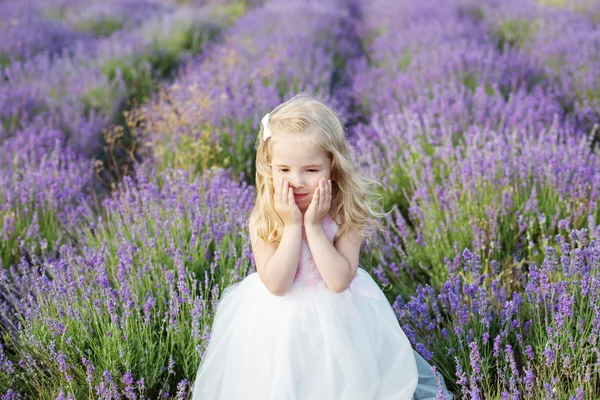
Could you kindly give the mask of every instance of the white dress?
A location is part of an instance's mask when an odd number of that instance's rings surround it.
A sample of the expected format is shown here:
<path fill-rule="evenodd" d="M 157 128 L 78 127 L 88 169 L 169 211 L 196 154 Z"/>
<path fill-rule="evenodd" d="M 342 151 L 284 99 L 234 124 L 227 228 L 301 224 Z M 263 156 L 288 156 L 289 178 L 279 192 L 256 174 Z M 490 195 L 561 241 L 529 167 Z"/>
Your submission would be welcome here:
<path fill-rule="evenodd" d="M 349 288 L 338 294 L 327 288 L 318 271 L 303 231 L 302 246 L 298 269 L 291 289 L 286 295 L 279 297 L 269 292 L 255 272 L 223 291 L 215 315 L 208 347 L 200 364 L 192 391 L 194 400 L 411 400 L 417 386 L 418 374 L 413 350 L 384 294 L 366 271 L 360 268 Z M 338 227 L 329 215 L 324 218 L 323 225 L 330 242 Z"/>

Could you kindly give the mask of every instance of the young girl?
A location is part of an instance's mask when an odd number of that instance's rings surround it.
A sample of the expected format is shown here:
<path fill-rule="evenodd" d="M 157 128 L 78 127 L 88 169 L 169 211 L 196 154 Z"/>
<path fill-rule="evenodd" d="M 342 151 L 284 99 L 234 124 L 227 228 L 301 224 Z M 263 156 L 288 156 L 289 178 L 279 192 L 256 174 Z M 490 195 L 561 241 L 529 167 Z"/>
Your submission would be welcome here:
<path fill-rule="evenodd" d="M 354 169 L 341 118 L 323 102 L 311 95 L 299 95 L 277 107 L 263 118 L 257 142 L 256 203 L 249 220 L 251 243 L 258 272 L 224 290 L 215 316 L 209 345 L 199 367 L 193 389 L 193 400 L 408 400 L 413 398 L 419 377 L 415 355 L 386 298 L 369 274 L 358 266 L 361 242 L 372 230 L 376 214 L 369 205 L 367 183 Z M 430 392 L 433 399 L 438 389 L 434 378 L 422 393 Z M 423 368 L 424 382 L 429 368 Z"/>

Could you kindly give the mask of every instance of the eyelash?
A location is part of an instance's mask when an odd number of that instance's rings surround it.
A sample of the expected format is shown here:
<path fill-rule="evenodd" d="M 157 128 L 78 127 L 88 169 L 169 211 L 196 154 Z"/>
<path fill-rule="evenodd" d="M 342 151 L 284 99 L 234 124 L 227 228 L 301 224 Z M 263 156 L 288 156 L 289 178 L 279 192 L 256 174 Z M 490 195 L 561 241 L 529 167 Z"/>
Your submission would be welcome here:
<path fill-rule="evenodd" d="M 309 169 L 306 171 L 313 172 L 318 172 L 318 170 L 314 169 Z M 285 169 L 279 169 L 280 172 L 286 172 L 289 170 Z"/>

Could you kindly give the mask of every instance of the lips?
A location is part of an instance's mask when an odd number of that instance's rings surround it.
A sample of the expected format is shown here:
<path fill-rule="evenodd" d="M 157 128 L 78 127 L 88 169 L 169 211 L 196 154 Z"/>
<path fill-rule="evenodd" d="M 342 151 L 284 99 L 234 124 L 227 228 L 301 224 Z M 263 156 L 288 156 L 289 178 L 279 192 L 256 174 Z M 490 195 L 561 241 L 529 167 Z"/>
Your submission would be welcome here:
<path fill-rule="evenodd" d="M 297 199 L 301 199 L 307 196 L 309 194 L 303 193 L 294 193 L 294 198 Z"/>

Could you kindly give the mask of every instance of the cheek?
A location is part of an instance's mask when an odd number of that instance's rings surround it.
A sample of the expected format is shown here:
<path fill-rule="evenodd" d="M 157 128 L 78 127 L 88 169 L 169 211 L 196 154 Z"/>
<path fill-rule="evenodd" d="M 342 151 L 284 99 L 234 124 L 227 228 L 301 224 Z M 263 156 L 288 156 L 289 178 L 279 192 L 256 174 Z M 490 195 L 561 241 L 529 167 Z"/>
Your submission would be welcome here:
<path fill-rule="evenodd" d="M 272 170 L 271 173 L 273 179 L 282 179 L 284 177 L 282 172 L 276 170 Z"/>
<path fill-rule="evenodd" d="M 311 180 L 309 184 L 309 185 L 311 192 L 314 192 L 315 189 L 318 188 L 319 184 L 319 181 L 320 177 Z"/>

